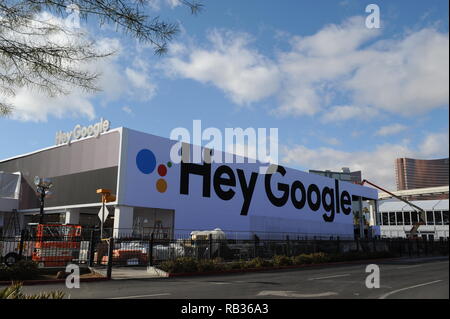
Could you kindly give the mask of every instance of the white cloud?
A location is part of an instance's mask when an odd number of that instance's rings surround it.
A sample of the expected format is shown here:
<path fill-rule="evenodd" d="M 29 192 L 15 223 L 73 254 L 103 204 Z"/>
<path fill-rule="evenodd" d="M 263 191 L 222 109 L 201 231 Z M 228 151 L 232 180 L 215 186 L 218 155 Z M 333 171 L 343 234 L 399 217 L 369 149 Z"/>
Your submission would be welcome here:
<path fill-rule="evenodd" d="M 177 7 L 181 5 L 182 4 L 180 0 L 147 0 L 147 3 L 152 10 L 157 11 L 161 10 L 161 7 L 164 6 L 168 6 L 172 9 Z"/>
<path fill-rule="evenodd" d="M 53 98 L 49 97 L 43 93 L 26 89 L 20 89 L 11 100 L 14 103 L 15 107 L 11 117 L 14 119 L 22 121 L 41 122 L 46 122 L 49 115 L 57 118 L 78 117 L 86 117 L 91 120 L 95 118 L 95 108 L 89 100 L 89 95 L 83 92 L 76 90 L 67 95 L 58 96 Z"/>
<path fill-rule="evenodd" d="M 279 89 L 278 67 L 271 61 L 248 47 L 251 40 L 248 35 L 240 33 L 214 31 L 207 35 L 211 45 L 211 49 L 206 49 L 195 46 L 185 47 L 178 45 L 174 46 L 175 50 L 171 52 L 172 56 L 166 60 L 165 66 L 168 73 L 173 75 L 196 80 L 202 83 L 212 84 L 225 92 L 236 104 L 243 105 L 258 101 L 272 95 Z"/>
<path fill-rule="evenodd" d="M 355 16 L 344 21 L 341 25 L 331 24 L 324 27 L 312 36 L 300 37 L 294 37 L 293 41 L 293 52 L 301 55 L 301 57 L 333 57 L 340 56 L 344 57 L 349 54 L 353 54 L 362 44 L 379 35 L 379 29 L 369 29 L 364 26 L 365 20 L 363 17 Z M 326 70 L 322 70 L 328 73 L 331 70 Z"/>
<path fill-rule="evenodd" d="M 375 135 L 382 136 L 394 135 L 406 130 L 407 128 L 406 126 L 401 124 L 395 123 L 396 124 L 388 125 L 384 126 L 379 129 L 375 134 Z"/>
<path fill-rule="evenodd" d="M 449 135 L 448 131 L 443 133 L 434 133 L 427 135 L 419 147 L 420 152 L 422 156 L 433 157 L 431 156 L 439 157 L 443 157 L 448 156 L 449 150 Z"/>
<path fill-rule="evenodd" d="M 449 93 L 449 34 L 442 34 L 432 29 L 425 29 L 411 34 L 399 41 L 380 41 L 376 46 L 366 51 L 371 57 L 359 66 L 354 75 L 344 83 L 344 87 L 352 91 L 355 103 L 369 105 L 391 112 L 405 115 L 420 114 L 448 103 Z"/>
<path fill-rule="evenodd" d="M 130 107 L 126 105 L 127 106 L 123 106 L 122 108 L 122 112 L 123 111 L 128 114 L 130 115 L 134 115 L 133 111 Z"/>
<path fill-rule="evenodd" d="M 223 91 L 234 103 L 241 104 L 255 103 L 269 97 L 277 97 L 279 105 L 272 110 L 273 114 L 284 116 L 319 115 L 325 122 L 340 121 L 364 117 L 369 118 L 382 113 L 409 115 L 420 114 L 448 104 L 449 90 L 449 33 L 442 33 L 430 28 L 408 33 L 389 39 L 381 39 L 381 29 L 366 29 L 364 17 L 352 17 L 339 24 L 327 25 L 314 34 L 302 37 L 293 35 L 290 40 L 291 48 L 280 52 L 272 59 L 251 47 L 250 35 L 240 33 L 213 30 L 208 36 L 211 46 L 205 47 L 177 43 L 173 48 L 172 56 L 167 60 L 165 66 L 169 73 L 176 76 L 211 84 Z"/>
<path fill-rule="evenodd" d="M 312 36 L 304 37 L 294 37 L 291 50 L 280 54 L 277 61 L 283 73 L 282 91 L 278 92 L 281 102 L 277 112 L 287 115 L 311 115 L 322 112 L 325 121 L 352 119 L 351 113 L 356 115 L 366 113 L 371 109 L 371 113 L 381 110 L 404 115 L 419 114 L 444 105 L 448 103 L 449 88 L 449 63 L 448 34 L 442 34 L 431 28 L 408 34 L 402 38 L 388 41 L 382 40 L 369 44 L 381 33 L 364 27 L 364 18 L 352 17 L 342 24 L 327 26 Z M 344 95 L 352 106 L 340 107 L 333 106 L 336 95 Z"/>
<path fill-rule="evenodd" d="M 99 93 L 83 91 L 75 87 L 68 86 L 64 87 L 69 94 L 52 97 L 31 88 L 20 88 L 13 97 L 6 97 L 6 101 L 15 106 L 11 118 L 24 121 L 45 122 L 50 117 L 62 118 L 73 117 L 86 117 L 92 120 L 96 116 L 94 107 L 91 100 L 98 97 L 101 104 L 105 105 L 109 102 L 124 98 L 148 100 L 155 95 L 156 86 L 149 77 L 150 70 L 147 64 L 139 62 L 139 54 L 144 54 L 128 50 L 125 55 L 119 38 L 98 38 L 94 44 L 96 52 L 115 52 L 114 55 L 88 63 L 78 63 L 73 67 L 99 74 L 97 85 L 101 90 Z M 63 32 L 52 34 L 51 38 L 45 40 L 63 45 L 69 41 L 79 42 L 89 36 L 86 30 L 79 30 L 80 34 L 73 34 L 72 38 Z M 47 13 L 43 13 L 37 19 L 51 23 L 61 24 L 64 22 Z M 121 64 L 133 54 L 137 55 L 129 67 L 125 67 Z M 124 73 L 127 80 L 124 81 Z"/>
<path fill-rule="evenodd" d="M 323 138 L 323 141 L 330 145 L 334 146 L 341 145 L 341 141 L 338 139 L 334 137 L 329 137 L 331 138 Z"/>
<path fill-rule="evenodd" d="M 335 106 L 329 109 L 322 115 L 321 119 L 324 123 L 344 121 L 351 119 L 355 119 L 368 120 L 378 114 L 378 110 L 368 107 L 363 107 L 348 105 L 343 106 Z"/>
<path fill-rule="evenodd" d="M 372 151 L 363 151 L 349 152 L 327 147 L 313 149 L 300 145 L 289 147 L 285 146 L 281 148 L 282 162 L 291 165 L 297 165 L 306 170 L 313 169 L 323 170 L 327 169 L 339 171 L 343 167 L 350 167 L 351 170 L 361 170 L 364 178 L 392 190 L 396 190 L 395 175 L 395 159 L 400 157 L 423 158 L 427 159 L 431 158 L 448 156 L 448 148 L 449 146 L 448 133 L 433 133 L 427 135 L 422 142 L 417 148 L 412 148 L 405 144 L 383 144 L 375 146 Z"/>
<path fill-rule="evenodd" d="M 148 100 L 150 99 L 155 95 L 156 87 L 150 80 L 147 72 L 141 72 L 137 70 L 130 68 L 126 68 L 125 73 L 128 79 L 131 83 L 133 88 L 140 90 L 142 90 L 143 98 L 144 100 Z"/>

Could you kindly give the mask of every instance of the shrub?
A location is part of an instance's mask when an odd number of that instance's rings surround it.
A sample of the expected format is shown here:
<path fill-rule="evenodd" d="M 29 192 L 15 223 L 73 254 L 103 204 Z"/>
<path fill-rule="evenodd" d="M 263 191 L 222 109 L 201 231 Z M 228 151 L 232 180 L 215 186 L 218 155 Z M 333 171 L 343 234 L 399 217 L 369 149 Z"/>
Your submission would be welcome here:
<path fill-rule="evenodd" d="M 246 262 L 238 261 L 233 261 L 235 262 L 231 262 L 225 265 L 225 269 L 233 270 L 238 269 L 246 269 L 247 264 Z"/>
<path fill-rule="evenodd" d="M 294 257 L 293 260 L 296 265 L 308 264 L 312 264 L 313 262 L 312 254 L 301 254 L 299 255 Z"/>
<path fill-rule="evenodd" d="M 167 272 L 172 273 L 194 272 L 198 271 L 198 263 L 196 259 L 189 257 L 182 257 L 174 260 L 165 261 L 161 263 L 160 268 Z"/>
<path fill-rule="evenodd" d="M 261 268 L 274 266 L 272 261 L 264 260 L 264 259 L 260 257 L 256 257 L 246 263 L 246 268 Z"/>
<path fill-rule="evenodd" d="M 218 264 L 217 264 L 212 260 L 202 260 L 197 263 L 197 270 L 200 272 L 206 272 L 210 271 L 219 270 Z"/>
<path fill-rule="evenodd" d="M 0 299 L 63 299 L 65 295 L 64 293 L 60 291 L 42 292 L 37 294 L 31 295 L 27 295 L 23 294 L 21 290 L 22 288 L 22 284 L 17 282 L 13 282 L 11 286 L 5 288 L 0 290 Z"/>
<path fill-rule="evenodd" d="M 277 255 L 273 257 L 273 262 L 274 266 L 280 267 L 281 266 L 287 266 L 292 265 L 292 259 L 289 257 L 282 255 Z"/>
<path fill-rule="evenodd" d="M 14 264 L 9 267 L 4 265 L 0 265 L 0 280 L 30 280 L 35 279 L 39 277 L 39 269 L 36 263 L 31 261 L 22 260 Z"/>
<path fill-rule="evenodd" d="M 184 257 L 173 260 L 163 262 L 160 266 L 160 268 L 170 273 L 197 272 L 203 272 L 238 269 L 242 270 L 252 268 L 262 268 L 275 266 L 280 267 L 292 265 L 319 264 L 328 262 L 362 260 L 369 259 L 393 257 L 392 253 L 386 252 L 367 252 L 352 251 L 344 253 L 332 255 L 321 252 L 317 253 L 303 254 L 294 257 L 290 257 L 282 255 L 275 255 L 272 260 L 266 260 L 260 257 L 247 261 L 236 261 L 224 264 L 223 259 L 219 258 L 203 260 L 198 261 L 190 257 Z"/>
<path fill-rule="evenodd" d="M 315 264 L 321 263 L 325 263 L 330 261 L 330 257 L 326 254 L 322 252 L 318 252 L 320 253 L 315 253 L 311 254 L 312 256 L 312 263 Z"/>

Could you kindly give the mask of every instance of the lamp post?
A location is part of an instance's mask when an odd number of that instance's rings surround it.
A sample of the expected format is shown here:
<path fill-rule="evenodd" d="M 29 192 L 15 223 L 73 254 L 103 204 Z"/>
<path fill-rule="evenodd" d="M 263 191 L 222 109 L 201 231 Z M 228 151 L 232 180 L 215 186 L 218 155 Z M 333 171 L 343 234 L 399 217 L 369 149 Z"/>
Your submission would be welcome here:
<path fill-rule="evenodd" d="M 43 224 L 44 214 L 44 204 L 46 195 L 50 194 L 50 190 L 53 186 L 53 184 L 50 179 L 46 178 L 41 178 L 37 176 L 36 176 L 34 180 L 34 183 L 36 187 L 37 191 L 40 195 L 39 197 L 40 199 L 40 211 L 39 224 Z"/>

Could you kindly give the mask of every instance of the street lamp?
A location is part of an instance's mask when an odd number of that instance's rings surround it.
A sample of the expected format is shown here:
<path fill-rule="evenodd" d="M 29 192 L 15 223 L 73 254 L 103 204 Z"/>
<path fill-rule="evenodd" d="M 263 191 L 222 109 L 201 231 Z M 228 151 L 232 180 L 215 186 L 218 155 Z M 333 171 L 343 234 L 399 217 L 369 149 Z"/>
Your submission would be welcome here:
<path fill-rule="evenodd" d="M 40 211 L 39 224 L 43 224 L 44 212 L 44 202 L 46 195 L 50 194 L 50 188 L 54 187 L 53 186 L 53 184 L 50 179 L 46 178 L 41 178 L 37 176 L 36 176 L 34 180 L 34 183 L 36 187 L 37 191 L 40 195 Z"/>

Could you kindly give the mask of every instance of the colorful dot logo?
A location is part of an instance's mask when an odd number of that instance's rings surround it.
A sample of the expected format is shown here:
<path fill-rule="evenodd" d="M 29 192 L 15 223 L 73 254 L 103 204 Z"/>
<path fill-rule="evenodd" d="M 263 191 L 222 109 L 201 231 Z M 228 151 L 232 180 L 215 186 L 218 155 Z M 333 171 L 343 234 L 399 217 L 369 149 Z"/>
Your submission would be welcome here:
<path fill-rule="evenodd" d="M 156 158 L 154 154 L 151 150 L 145 149 L 141 149 L 143 150 L 139 151 L 136 157 L 136 166 L 142 173 L 147 175 L 152 173 L 156 167 Z M 156 182 L 156 188 L 158 192 L 163 193 L 167 191 L 168 185 L 165 179 L 159 178 Z M 158 165 L 157 172 L 160 177 L 165 177 L 167 174 L 168 168 L 172 167 L 172 163 L 169 161 L 166 165 L 162 164 Z"/>

